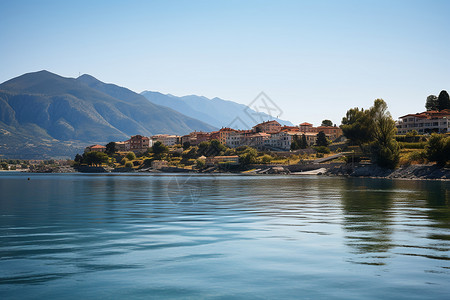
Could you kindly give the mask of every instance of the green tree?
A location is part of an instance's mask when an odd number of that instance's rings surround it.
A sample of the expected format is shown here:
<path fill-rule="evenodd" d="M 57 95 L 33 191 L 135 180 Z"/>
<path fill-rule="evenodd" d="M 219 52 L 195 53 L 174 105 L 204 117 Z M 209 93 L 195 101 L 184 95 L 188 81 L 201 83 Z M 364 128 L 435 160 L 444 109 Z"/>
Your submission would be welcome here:
<path fill-rule="evenodd" d="M 426 102 L 425 107 L 427 111 L 436 110 L 438 110 L 438 97 L 434 95 L 429 95 L 426 100 Z"/>
<path fill-rule="evenodd" d="M 345 137 L 350 140 L 353 144 L 358 145 L 362 150 L 362 145 L 371 141 L 372 140 L 371 131 L 371 119 L 369 115 L 369 111 L 367 110 L 357 108 L 353 108 L 348 110 L 345 117 L 342 120 L 341 128 Z"/>
<path fill-rule="evenodd" d="M 106 148 L 105 153 L 108 155 L 113 155 L 117 151 L 116 147 L 116 143 L 114 142 L 110 142 L 105 146 Z"/>
<path fill-rule="evenodd" d="M 320 131 L 316 136 L 316 145 L 318 146 L 322 146 L 327 147 L 329 144 L 329 142 L 324 132 L 322 131 Z"/>
<path fill-rule="evenodd" d="M 257 152 L 254 148 L 248 147 L 244 152 L 239 155 L 239 160 L 242 165 L 246 166 L 250 164 L 256 164 L 257 162 Z"/>
<path fill-rule="evenodd" d="M 439 95 L 438 98 L 437 103 L 438 101 L 438 110 L 450 109 L 450 98 L 448 92 L 444 90 L 442 90 Z"/>
<path fill-rule="evenodd" d="M 183 148 L 183 150 L 187 150 L 191 145 L 190 142 L 184 142 L 182 146 Z"/>
<path fill-rule="evenodd" d="M 307 140 L 305 134 L 302 134 L 300 145 L 301 150 L 302 149 L 306 149 L 308 146 Z"/>
<path fill-rule="evenodd" d="M 433 133 L 429 139 L 425 148 L 425 154 L 426 158 L 430 161 L 436 162 L 438 166 L 443 167 L 450 159 L 450 137 L 444 136 L 446 135 Z"/>
<path fill-rule="evenodd" d="M 271 162 L 272 160 L 272 156 L 271 156 L 267 154 L 263 155 L 260 159 L 261 163 L 263 164 L 267 164 Z"/>
<path fill-rule="evenodd" d="M 292 140 L 290 149 L 293 150 L 301 149 L 300 148 L 300 142 L 301 142 L 298 136 L 299 135 L 294 135 Z"/>
<path fill-rule="evenodd" d="M 196 168 L 199 169 L 203 169 L 206 165 L 206 163 L 204 159 L 197 159 L 196 162 Z"/>
<path fill-rule="evenodd" d="M 79 165 L 81 165 L 83 163 L 83 159 L 82 155 L 78 154 L 77 153 L 74 159 L 74 162 L 78 164 Z"/>
<path fill-rule="evenodd" d="M 152 151 L 155 159 L 162 159 L 162 158 L 164 155 L 165 154 L 169 152 L 169 151 L 168 147 L 163 144 L 159 141 L 158 141 L 154 143 L 152 147 Z"/>
<path fill-rule="evenodd" d="M 333 124 L 331 120 L 326 119 L 322 121 L 321 126 L 333 126 Z"/>
<path fill-rule="evenodd" d="M 381 99 L 376 99 L 373 106 L 370 108 L 369 113 L 371 120 L 371 134 L 373 141 L 371 145 L 372 162 L 373 162 L 382 167 L 390 168 L 392 169 L 396 167 L 399 161 L 399 153 L 400 153 L 398 144 L 394 139 L 396 132 L 395 122 L 387 110 L 387 105 L 385 101 Z"/>
<path fill-rule="evenodd" d="M 104 163 L 108 163 L 109 159 L 108 155 L 105 153 L 97 151 L 93 151 L 91 152 L 85 153 L 83 156 L 83 162 L 84 162 L 89 165 L 100 166 Z"/>
<path fill-rule="evenodd" d="M 134 152 L 128 152 L 125 157 L 129 160 L 135 160 L 136 158 L 136 156 Z"/>

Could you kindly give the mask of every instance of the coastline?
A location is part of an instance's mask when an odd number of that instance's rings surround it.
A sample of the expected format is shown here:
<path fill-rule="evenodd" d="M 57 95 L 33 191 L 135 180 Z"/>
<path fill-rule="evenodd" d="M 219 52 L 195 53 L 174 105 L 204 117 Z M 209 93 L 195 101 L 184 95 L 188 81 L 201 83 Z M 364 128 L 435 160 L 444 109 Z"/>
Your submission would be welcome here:
<path fill-rule="evenodd" d="M 222 170 L 216 169 L 207 173 L 205 170 L 193 170 L 171 167 L 156 170 L 150 168 L 138 170 L 127 168 L 116 169 L 100 167 L 89 167 L 85 166 L 76 168 L 70 167 L 55 167 L 35 170 L 21 171 L 29 173 L 104 173 L 121 174 L 125 173 L 154 174 L 166 173 L 171 174 L 179 173 L 192 174 L 212 174 L 219 175 L 230 174 L 254 176 L 261 175 L 279 175 L 302 176 L 312 175 L 321 176 L 357 177 L 366 178 L 400 179 L 423 180 L 437 180 L 450 181 L 450 168 L 440 168 L 435 165 L 416 165 L 402 166 L 394 170 L 384 169 L 372 164 L 360 164 L 353 166 L 349 164 L 333 165 L 311 164 L 313 165 L 298 166 L 292 165 L 257 167 L 246 171 L 240 170 Z M 299 166 L 303 170 L 297 170 Z"/>

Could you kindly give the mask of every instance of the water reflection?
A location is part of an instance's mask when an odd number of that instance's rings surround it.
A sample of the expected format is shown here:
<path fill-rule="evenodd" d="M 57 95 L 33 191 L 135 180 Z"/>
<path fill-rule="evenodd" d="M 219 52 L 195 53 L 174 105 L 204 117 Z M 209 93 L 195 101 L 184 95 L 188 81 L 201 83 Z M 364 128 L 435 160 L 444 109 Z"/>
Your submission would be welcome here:
<path fill-rule="evenodd" d="M 384 265 L 390 254 L 387 253 L 392 246 L 392 216 L 390 212 L 392 207 L 393 195 L 393 182 L 385 180 L 374 180 L 369 187 L 366 182 L 362 180 L 355 179 L 346 181 L 341 191 L 342 203 L 342 208 L 344 213 L 343 226 L 346 233 L 345 238 L 345 244 L 353 249 L 353 253 L 358 254 L 352 262 L 364 264 Z"/>
<path fill-rule="evenodd" d="M 449 183 L 317 177 L 271 176 L 193 176 L 188 183 L 199 190 L 197 203 L 174 202 L 170 197 L 181 191 L 173 186 L 173 176 L 70 175 L 33 175 L 30 182 L 22 177 L 0 175 L 0 214 L 0 269 L 0 298 L 13 292 L 15 296 L 33 295 L 32 286 L 39 290 L 39 295 L 65 295 L 67 286 L 81 290 L 105 293 L 107 298 L 117 297 L 124 290 L 141 298 L 175 296 L 182 290 L 187 298 L 230 298 L 246 295 L 251 298 L 321 298 L 328 298 L 338 295 L 342 298 L 383 298 L 389 291 L 390 298 L 433 295 L 439 297 L 448 294 L 450 235 Z"/>

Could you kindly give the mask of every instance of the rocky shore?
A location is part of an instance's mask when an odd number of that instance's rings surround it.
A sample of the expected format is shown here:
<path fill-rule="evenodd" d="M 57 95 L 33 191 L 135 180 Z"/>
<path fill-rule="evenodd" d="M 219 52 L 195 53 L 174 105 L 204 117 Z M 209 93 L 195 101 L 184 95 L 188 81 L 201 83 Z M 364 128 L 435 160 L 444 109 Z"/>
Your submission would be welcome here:
<path fill-rule="evenodd" d="M 396 179 L 415 179 L 444 180 L 450 180 L 450 168 L 440 168 L 435 165 L 412 165 L 400 167 L 394 170 L 386 169 L 373 165 L 368 164 L 366 165 L 357 165 L 353 169 L 351 165 L 345 165 L 338 167 L 328 169 L 325 175 L 338 176 L 363 177 Z"/>
<path fill-rule="evenodd" d="M 362 164 L 354 166 L 348 164 L 330 165 L 314 164 L 305 166 L 304 165 L 301 171 L 296 170 L 293 165 L 287 166 L 267 166 L 263 168 L 257 168 L 244 172 L 234 171 L 233 173 L 252 175 L 265 174 L 280 174 L 303 175 L 318 175 L 337 176 L 360 177 L 398 179 L 433 180 L 450 180 L 450 168 L 440 168 L 435 165 L 415 165 L 403 166 L 393 170 L 381 168 L 375 165 L 367 164 Z M 130 168 L 115 168 L 91 167 L 85 166 L 73 168 L 64 166 L 54 167 L 42 166 L 32 168 L 27 172 L 38 173 L 72 173 L 76 172 L 87 173 L 161 173 L 178 173 L 183 172 L 190 173 L 194 172 L 203 173 L 230 173 L 230 170 L 219 170 L 215 168 L 209 172 L 204 172 L 172 167 L 155 170 L 150 168 L 138 170 Z"/>

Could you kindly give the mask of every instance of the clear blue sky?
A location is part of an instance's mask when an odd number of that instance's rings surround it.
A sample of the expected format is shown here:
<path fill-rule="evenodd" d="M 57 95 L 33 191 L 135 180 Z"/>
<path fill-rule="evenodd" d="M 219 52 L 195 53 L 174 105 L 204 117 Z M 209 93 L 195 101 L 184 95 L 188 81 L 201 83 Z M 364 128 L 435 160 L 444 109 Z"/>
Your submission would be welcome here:
<path fill-rule="evenodd" d="M 0 83 L 24 73 L 45 69 L 66 77 L 76 77 L 84 72 L 104 81 L 127 87 L 137 92 L 152 90 L 179 96 L 193 94 L 232 100 L 247 105 L 262 91 L 271 97 L 283 111 L 282 117 L 296 123 L 307 121 L 316 124 L 326 117 L 339 125 L 346 110 L 354 106 L 368 108 L 377 97 L 385 99 L 394 118 L 423 110 L 426 97 L 430 94 L 437 94 L 443 89 L 450 90 L 450 1 L 210 1 L 40 1 L 0 0 Z"/>

